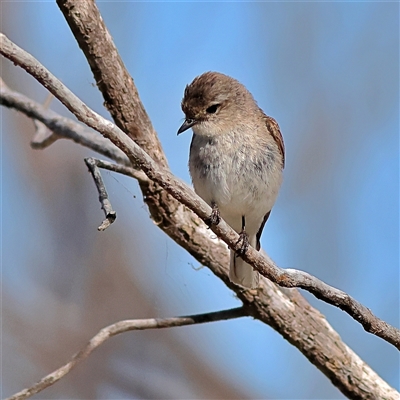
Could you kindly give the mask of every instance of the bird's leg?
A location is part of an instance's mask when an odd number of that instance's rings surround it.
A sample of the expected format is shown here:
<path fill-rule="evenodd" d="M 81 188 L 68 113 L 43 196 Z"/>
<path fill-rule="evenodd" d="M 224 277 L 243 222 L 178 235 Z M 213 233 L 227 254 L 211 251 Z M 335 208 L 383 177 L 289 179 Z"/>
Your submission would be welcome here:
<path fill-rule="evenodd" d="M 241 243 L 241 248 L 237 251 L 238 255 L 237 253 L 238 256 L 243 255 L 245 254 L 249 246 L 249 238 L 247 232 L 246 234 L 245 225 L 245 216 L 242 216 L 242 229 L 240 233 L 239 234 L 239 238 L 237 242 L 235 243 L 237 244 Z"/>
<path fill-rule="evenodd" d="M 210 228 L 211 225 L 218 225 L 221 219 L 219 210 L 217 204 L 214 202 L 211 203 L 212 211 L 212 212 L 207 222 Z"/>

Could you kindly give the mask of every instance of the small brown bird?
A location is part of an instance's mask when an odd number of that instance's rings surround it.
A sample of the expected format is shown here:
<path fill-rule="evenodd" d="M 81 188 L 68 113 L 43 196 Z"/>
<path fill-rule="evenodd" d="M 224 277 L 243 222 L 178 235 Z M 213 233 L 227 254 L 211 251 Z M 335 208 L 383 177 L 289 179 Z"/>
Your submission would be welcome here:
<path fill-rule="evenodd" d="M 221 216 L 240 235 L 241 249 L 238 256 L 231 249 L 230 268 L 230 281 L 245 287 L 252 288 L 258 287 L 259 274 L 239 256 L 245 253 L 249 244 L 259 250 L 262 231 L 277 197 L 282 180 L 282 172 L 284 165 L 284 143 L 278 124 L 261 110 L 248 90 L 235 79 L 217 72 L 207 72 L 195 78 L 185 89 L 182 107 L 186 119 L 178 131 L 178 135 L 191 127 L 193 131 L 193 136 L 190 149 L 189 168 L 195 191 L 213 208 L 209 224 L 218 224 Z"/>

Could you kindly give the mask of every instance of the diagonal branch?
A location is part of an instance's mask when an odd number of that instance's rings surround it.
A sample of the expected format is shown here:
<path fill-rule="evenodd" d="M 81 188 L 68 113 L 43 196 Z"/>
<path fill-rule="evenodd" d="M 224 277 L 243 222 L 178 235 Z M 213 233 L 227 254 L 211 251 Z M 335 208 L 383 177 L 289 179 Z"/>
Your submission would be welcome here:
<path fill-rule="evenodd" d="M 57 0 L 57 4 L 64 16 L 80 47 L 85 54 L 99 89 L 103 95 L 105 106 L 112 116 L 117 126 L 129 136 L 143 149 L 149 154 L 151 158 L 161 165 L 167 166 L 167 161 L 156 133 L 140 99 L 139 95 L 132 78 L 126 69 L 109 32 L 107 31 L 104 21 L 100 16 L 95 1 Z"/>
<path fill-rule="evenodd" d="M 139 166 L 151 180 L 157 183 L 177 200 L 196 213 L 203 221 L 207 220 L 211 212 L 210 207 L 191 190 L 186 184 L 175 177 L 171 172 L 154 161 L 135 143 L 131 140 L 116 126 L 99 115 L 89 108 L 33 57 L 18 47 L 1 33 L 2 44 L 0 50 L 2 54 L 27 71 L 41 83 L 71 111 L 77 118 L 109 139 L 126 154 L 133 164 Z M 280 286 L 290 288 L 298 287 L 308 291 L 318 298 L 342 309 L 363 325 L 365 330 L 382 338 L 400 349 L 400 330 L 379 319 L 367 308 L 344 292 L 330 286 L 318 279 L 303 271 L 291 269 L 284 270 L 276 266 L 267 255 L 263 256 L 257 251 L 250 247 L 243 258 L 257 269 L 261 274 Z M 218 225 L 211 228 L 229 247 L 237 251 L 241 248 L 238 242 L 238 234 L 222 220 Z"/>
<path fill-rule="evenodd" d="M 94 145 L 100 138 L 87 129 L 83 130 L 82 126 L 79 124 L 60 116 L 51 110 L 46 110 L 44 107 L 23 95 L 11 90 L 1 80 L 1 88 L 0 99 L 1 103 L 7 106 L 23 112 L 27 115 L 37 119 L 44 123 L 50 129 L 52 129 L 61 136 L 71 138 L 75 141 L 83 145 L 93 149 L 118 161 L 126 163 L 125 159 L 122 156 L 111 153 L 111 150 L 119 150 L 107 141 L 101 142 L 99 146 Z M 360 311 L 360 307 L 358 303 L 345 293 L 334 289 L 331 300 L 321 297 L 320 292 L 314 283 L 312 277 L 306 273 L 301 271 L 291 270 L 293 274 L 298 275 L 299 279 L 303 281 L 303 286 L 297 286 L 309 290 L 317 297 L 346 311 L 356 319 L 358 314 L 360 321 L 363 325 L 369 324 L 367 319 L 361 319 L 365 314 L 365 308 Z M 124 167 L 98 160 L 102 164 L 98 167 L 106 168 L 135 178 L 142 181 L 145 179 L 141 173 L 131 168 Z M 105 152 L 104 148 L 112 148 Z M 92 143 L 93 138 L 97 141 Z M 82 130 L 84 134 L 79 134 Z M 384 331 L 385 326 L 381 327 Z"/>
<path fill-rule="evenodd" d="M 63 137 L 68 138 L 105 156 L 110 158 L 123 165 L 131 165 L 125 154 L 108 140 L 98 134 L 92 130 L 73 120 L 62 116 L 20 93 L 14 91 L 7 86 L 4 81 L 0 77 L 0 104 L 17 110 L 23 113 L 30 118 L 36 119 L 42 123 L 55 134 L 59 137 Z M 33 148 L 39 148 L 35 144 Z M 51 142 L 46 145 L 53 144 Z"/>
<path fill-rule="evenodd" d="M 234 319 L 247 316 L 243 306 L 236 308 L 203 314 L 188 316 L 159 319 L 125 320 L 117 322 L 102 329 L 93 337 L 89 341 L 86 346 L 73 356 L 69 362 L 46 376 L 34 385 L 15 394 L 6 400 L 22 400 L 42 391 L 55 383 L 65 376 L 81 362 L 87 358 L 93 351 L 112 337 L 124 332 L 141 330 L 158 329 L 199 324 L 224 320 Z"/>
<path fill-rule="evenodd" d="M 355 399 L 380 398 L 397 399 L 400 395 L 384 381 L 349 348 L 345 345 L 337 334 L 318 311 L 309 305 L 305 299 L 295 290 L 280 289 L 269 281 L 264 280 L 257 294 L 241 290 L 230 282 L 227 276 L 228 253 L 223 243 L 211 239 L 211 233 L 197 217 L 156 186 L 152 186 L 150 180 L 142 182 L 141 187 L 146 202 L 153 218 L 159 227 L 201 263 L 208 266 L 214 274 L 224 281 L 244 303 L 249 314 L 274 328 L 286 339 L 295 346 L 315 365 L 347 396 Z M 75 36 L 84 35 L 87 42 L 99 43 L 90 50 L 92 54 L 86 54 L 87 59 L 98 56 L 95 48 L 101 48 L 100 44 L 111 40 L 111 36 L 103 25 L 103 32 L 97 31 L 97 42 L 88 31 L 86 35 L 78 29 L 73 29 Z M 77 12 L 68 16 L 70 25 L 79 23 L 79 7 L 93 6 L 91 18 L 101 21 L 101 17 L 92 0 L 82 0 L 74 4 Z M 104 64 L 98 68 L 113 69 L 115 57 L 111 49 L 110 53 L 103 54 Z M 5 37 L 1 35 L 0 39 L 1 45 Z M 117 78 L 123 82 L 123 74 Z M 136 110 L 127 110 L 134 115 Z M 116 75 L 122 70 L 118 68 Z M 81 14 L 86 17 L 87 12 Z M 115 107 L 122 106 L 117 103 Z"/>

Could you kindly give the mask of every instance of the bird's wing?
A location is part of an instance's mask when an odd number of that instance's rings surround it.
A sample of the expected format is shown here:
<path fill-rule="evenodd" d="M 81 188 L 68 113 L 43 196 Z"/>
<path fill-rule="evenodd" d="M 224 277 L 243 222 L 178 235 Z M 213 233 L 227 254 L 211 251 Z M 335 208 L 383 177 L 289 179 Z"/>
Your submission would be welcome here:
<path fill-rule="evenodd" d="M 284 167 L 285 161 L 285 150 L 283 138 L 278 124 L 275 119 L 266 115 L 263 111 L 263 117 L 268 130 L 273 137 L 276 143 L 277 144 L 282 156 L 282 168 Z"/>

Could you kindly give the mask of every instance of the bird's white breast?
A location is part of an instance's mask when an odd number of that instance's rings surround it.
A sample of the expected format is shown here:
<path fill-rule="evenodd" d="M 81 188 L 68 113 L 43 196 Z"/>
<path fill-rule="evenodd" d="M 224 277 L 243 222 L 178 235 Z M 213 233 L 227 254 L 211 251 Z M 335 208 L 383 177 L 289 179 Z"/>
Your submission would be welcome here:
<path fill-rule="evenodd" d="M 250 235 L 257 232 L 265 214 L 270 211 L 276 199 L 282 179 L 282 170 L 279 151 L 273 141 L 263 140 L 249 140 L 238 132 L 225 134 L 214 137 L 209 137 L 201 135 L 194 135 L 190 152 L 189 167 L 195 191 L 210 205 L 215 201 L 220 211 L 221 215 L 238 233 L 241 228 L 241 217 L 246 216 L 246 229 Z"/>

